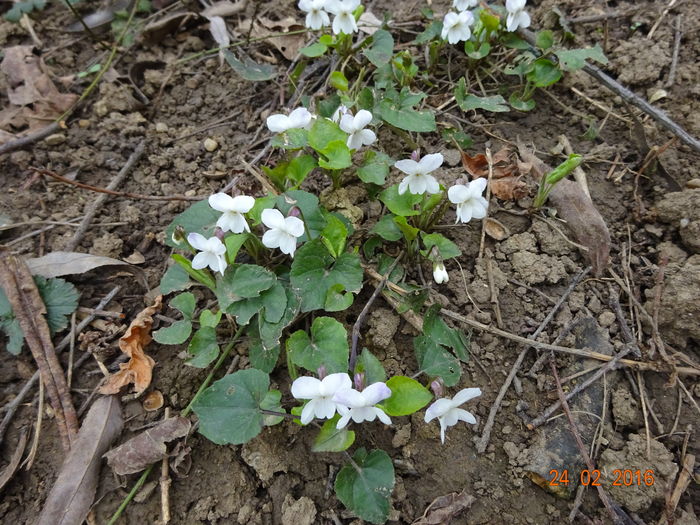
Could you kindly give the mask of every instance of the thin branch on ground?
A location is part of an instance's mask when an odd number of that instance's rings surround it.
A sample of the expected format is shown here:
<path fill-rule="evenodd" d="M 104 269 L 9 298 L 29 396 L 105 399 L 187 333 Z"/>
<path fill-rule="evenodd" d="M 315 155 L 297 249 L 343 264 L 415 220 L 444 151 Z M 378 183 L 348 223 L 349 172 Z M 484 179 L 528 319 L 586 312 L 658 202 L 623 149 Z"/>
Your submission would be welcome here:
<path fill-rule="evenodd" d="M 672 55 L 672 59 L 667 82 L 665 83 L 665 87 L 671 87 L 675 82 L 681 41 L 682 33 L 682 14 L 678 14 L 675 21 L 675 30 L 674 47 Z"/>

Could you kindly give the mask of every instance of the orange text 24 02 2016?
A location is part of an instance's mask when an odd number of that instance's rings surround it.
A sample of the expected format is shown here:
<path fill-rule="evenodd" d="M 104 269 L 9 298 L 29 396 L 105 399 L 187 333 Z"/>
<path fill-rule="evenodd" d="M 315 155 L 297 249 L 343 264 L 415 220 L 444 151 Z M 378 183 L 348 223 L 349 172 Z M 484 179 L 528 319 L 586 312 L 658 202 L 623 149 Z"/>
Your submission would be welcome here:
<path fill-rule="evenodd" d="M 650 469 L 643 470 L 639 469 L 614 469 L 609 476 L 597 469 L 592 470 L 584 469 L 575 478 L 576 474 L 568 469 L 552 469 L 549 473 L 549 485 L 552 486 L 568 485 L 577 482 L 585 486 L 600 486 L 605 479 L 610 479 L 613 486 L 624 486 L 641 485 L 651 486 L 655 483 L 654 471 Z"/>

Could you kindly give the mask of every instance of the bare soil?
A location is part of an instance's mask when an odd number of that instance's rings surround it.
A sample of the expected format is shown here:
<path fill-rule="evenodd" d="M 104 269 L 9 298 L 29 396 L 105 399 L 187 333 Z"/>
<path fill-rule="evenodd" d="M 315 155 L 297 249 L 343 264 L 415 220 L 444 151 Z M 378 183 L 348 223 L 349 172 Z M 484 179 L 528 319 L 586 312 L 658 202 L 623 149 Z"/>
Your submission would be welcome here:
<path fill-rule="evenodd" d="M 242 192 L 262 195 L 260 185 L 243 169 L 239 156 L 249 161 L 265 145 L 264 117 L 289 99 L 283 73 L 277 82 L 249 84 L 212 56 L 166 68 L 147 68 L 140 89 L 151 102 L 138 102 L 128 81 L 106 79 L 59 138 L 3 157 L 0 211 L 12 221 L 68 221 L 82 216 L 94 193 L 33 176 L 30 165 L 68 174 L 85 183 L 105 187 L 141 141 L 147 140 L 146 152 L 120 190 L 151 195 L 210 195 L 236 176 Z M 669 354 L 700 364 L 698 316 L 700 307 L 700 192 L 697 188 L 698 156 L 676 141 L 659 153 L 658 162 L 682 189 L 672 193 L 658 170 L 638 174 L 650 148 L 662 148 L 672 137 L 581 72 L 536 95 L 537 107 L 529 113 L 465 114 L 454 108 L 438 119 L 458 122 L 474 140 L 471 155 L 524 140 L 546 161 L 557 162 L 549 152 L 563 133 L 587 160 L 584 166 L 593 201 L 612 231 L 612 268 L 658 321 Z M 532 431 L 525 424 L 558 398 L 549 363 L 528 373 L 539 354 L 532 349 L 504 400 L 485 453 L 477 454 L 475 444 L 498 392 L 522 346 L 476 330 L 471 335 L 472 360 L 466 366 L 459 387 L 480 386 L 484 394 L 471 404 L 478 425 L 453 427 L 441 446 L 438 425 L 424 423 L 421 415 L 405 418 L 389 429 L 377 423 L 363 428 L 355 445 L 388 450 L 398 468 L 390 523 L 412 523 L 439 496 L 464 490 L 476 498 L 474 505 L 451 523 L 548 524 L 566 521 L 573 503 L 572 490 L 557 496 L 533 483 L 532 467 L 546 449 L 571 440 L 565 416 Z M 357 523 L 336 499 L 330 485 L 344 458 L 339 454 L 310 455 L 312 432 L 286 421 L 244 446 L 216 446 L 195 432 L 184 444 L 192 450 L 174 477 L 171 493 L 172 524 L 252 524 Z M 694 407 L 670 374 L 612 372 L 600 384 L 600 410 L 584 403 L 577 417 L 587 445 L 592 442 L 605 485 L 616 502 L 645 523 L 658 523 L 685 454 L 700 454 L 697 377 L 680 377 L 695 403 Z M 487 324 L 497 324 L 493 290 L 505 330 L 524 336 L 532 334 L 573 279 L 587 264 L 562 222 L 513 213 L 522 207 L 492 200 L 490 214 L 506 225 L 511 234 L 500 243 L 487 238 L 486 249 L 492 260 L 490 273 L 484 259 L 477 263 L 481 223 L 444 231 L 462 248 L 461 267 L 449 265 L 450 286 L 432 286 L 431 297 L 450 309 Z M 700 5 L 683 1 L 664 16 L 651 38 L 647 38 L 667 2 L 541 1 L 531 7 L 534 28 L 554 27 L 553 7 L 571 19 L 611 11 L 632 15 L 571 25 L 577 47 L 600 43 L 610 61 L 605 69 L 641 96 L 667 95 L 654 103 L 697 138 L 700 134 Z M 150 288 L 157 287 L 171 251 L 163 243 L 165 226 L 189 204 L 110 197 L 76 250 L 123 259 L 139 252 Z M 50 412 L 45 417 L 38 451 L 31 469 L 20 469 L 3 491 L 0 519 L 3 523 L 34 523 L 64 457 Z M 623 348 L 620 326 L 609 304 L 610 289 L 620 289 L 608 275 L 583 280 L 539 339 L 548 342 L 571 330 L 558 344 L 573 346 L 580 340 L 579 320 L 592 319 L 609 349 Z M 44 59 L 56 78 L 87 69 L 101 52 L 87 35 L 63 32 L 73 19 L 65 7 L 51 5 L 33 24 L 45 44 Z M 416 331 L 380 299 L 367 321 L 362 341 L 384 364 L 389 373 L 416 373 L 411 341 Z M 139 42 L 113 66 L 124 76 L 134 64 L 157 61 L 167 63 L 214 46 L 205 24 L 196 24 L 153 43 Z M 160 390 L 174 412 L 184 408 L 207 373 L 184 365 L 177 349 L 152 343 L 148 350 L 157 363 L 152 388 Z M 71 279 L 81 292 L 81 306 L 94 306 L 117 283 L 123 288 L 111 306 L 131 318 L 146 304 L 146 291 L 133 277 L 113 272 L 95 272 Z M 24 240 L 17 239 L 44 224 L 0 231 L 0 242 L 13 252 L 30 258 L 65 248 L 75 229 L 61 224 Z M 28 351 L 16 357 L 0 350 L 0 407 L 12 399 L 35 369 Z M 106 523 L 138 476 L 118 479 L 104 466 L 93 512 L 95 523 Z M 117 523 L 124 524 L 158 523 L 161 505 L 155 472 Z M 2 443 L 0 464 L 8 463 L 22 430 L 35 424 L 36 394 L 19 410 Z M 349 186 L 340 206 L 370 228 L 381 212 L 360 187 Z M 622 292 L 622 307 L 645 360 L 656 361 L 650 326 Z M 228 18 L 231 29 L 250 17 L 301 17 L 291 1 L 250 4 L 238 17 Z M 443 152 L 448 164 L 441 177 L 447 183 L 464 176 L 457 150 L 436 136 L 418 139 L 426 150 Z M 124 402 L 126 428 L 121 440 L 163 416 L 162 411 L 146 412 L 138 399 Z M 365 3 L 380 18 L 389 11 L 396 22 L 415 19 L 423 1 Z M 74 375 L 73 400 L 79 408 L 100 380 L 90 360 Z M 698 523 L 694 508 L 700 500 L 697 468 L 677 508 L 678 523 Z M 614 469 L 654 470 L 654 485 L 612 487 Z M 267 60 L 284 73 L 291 63 L 265 41 L 244 48 L 257 60 Z M 582 514 L 606 524 L 610 519 L 594 490 L 584 492 Z M 30 43 L 26 31 L 4 20 L 0 24 L 0 47 Z M 677 16 L 682 17 L 682 35 L 675 82 L 668 86 Z M 337 317 L 350 328 L 373 289 L 367 285 L 351 309 Z M 562 379 L 583 365 L 575 358 L 558 355 L 557 362 Z M 435 108 L 450 97 L 450 87 L 432 93 L 429 102 Z M 600 131 L 594 140 L 583 139 L 591 118 Z M 583 464 L 572 458 L 568 476 L 577 479 Z M 400 139 L 383 129 L 379 136 L 398 145 Z M 277 372 L 278 387 L 288 392 L 285 374 Z M 440 16 L 448 5 L 436 0 L 431 6 Z M 214 152 L 204 149 L 205 138 L 216 141 Z M 454 78 L 463 73 L 453 52 Z M 238 367 L 248 366 L 243 344 Z M 407 31 L 400 40 L 407 43 L 414 37 Z M 328 182 L 312 181 L 320 192 Z M 87 83 L 70 88 L 79 94 Z"/>

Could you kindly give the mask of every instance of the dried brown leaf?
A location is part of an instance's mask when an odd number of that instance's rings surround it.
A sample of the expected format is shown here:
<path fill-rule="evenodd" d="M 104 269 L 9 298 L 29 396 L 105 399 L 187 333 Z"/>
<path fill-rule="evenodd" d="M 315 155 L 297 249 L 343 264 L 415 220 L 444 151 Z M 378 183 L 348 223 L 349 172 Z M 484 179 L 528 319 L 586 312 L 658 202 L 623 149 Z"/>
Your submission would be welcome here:
<path fill-rule="evenodd" d="M 140 472 L 152 464 L 166 457 L 167 453 L 166 443 L 185 436 L 190 432 L 191 424 L 188 418 L 175 417 L 166 419 L 155 426 L 130 439 L 121 445 L 105 454 L 109 465 L 118 476 Z"/>
<path fill-rule="evenodd" d="M 45 127 L 47 123 L 59 117 L 75 103 L 78 96 L 72 93 L 60 93 L 46 71 L 46 67 L 40 57 L 33 53 L 33 46 L 14 46 L 5 49 L 0 69 L 6 76 L 6 83 L 8 87 L 7 95 L 9 100 L 9 107 L 5 108 L 1 120 L 5 132 L 14 133 L 19 130 L 28 132 Z M 1 137 L 8 137 L 6 133 Z"/>
<path fill-rule="evenodd" d="M 611 240 L 609 231 L 603 218 L 591 200 L 578 183 L 564 178 L 556 184 L 549 194 L 549 203 L 557 209 L 558 216 L 566 222 L 574 237 L 577 242 L 588 249 L 584 254 L 588 259 L 595 275 L 600 276 L 607 266 L 609 261 L 610 245 Z M 530 176 L 537 182 L 546 174 L 550 172 L 550 168 L 523 145 L 519 143 L 519 153 L 523 161 L 531 166 Z"/>
<path fill-rule="evenodd" d="M 286 17 L 280 20 L 273 20 L 263 17 L 254 23 L 251 35 L 256 38 L 264 38 L 275 33 L 282 33 L 300 29 L 303 29 L 303 25 L 299 23 L 298 19 L 291 17 Z M 300 49 L 304 46 L 306 39 L 305 34 L 293 34 L 270 39 L 266 41 L 269 45 L 274 46 L 287 60 L 294 60 L 297 56 Z"/>
<path fill-rule="evenodd" d="M 98 398 L 90 409 L 82 425 L 76 441 L 64 462 L 57 478 L 46 500 L 40 517 L 36 525 L 79 525 L 83 523 L 94 500 L 102 456 L 121 432 L 123 424 L 119 400 L 114 396 Z"/>
<path fill-rule="evenodd" d="M 105 383 L 100 389 L 101 394 L 116 394 L 123 386 L 133 383 L 136 395 L 142 393 L 150 384 L 155 361 L 145 353 L 144 348 L 152 339 L 150 334 L 153 322 L 152 316 L 162 308 L 162 296 L 157 296 L 153 305 L 142 310 L 131 324 L 124 335 L 119 339 L 119 348 L 131 359 L 126 363 L 120 365 L 120 370 L 108 377 Z"/>
<path fill-rule="evenodd" d="M 429 505 L 422 516 L 413 522 L 413 525 L 434 525 L 449 524 L 451 520 L 471 506 L 476 499 L 472 496 L 467 494 L 465 490 L 458 494 L 454 492 L 437 498 Z"/>
<path fill-rule="evenodd" d="M 145 280 L 144 272 L 140 269 L 130 265 L 129 263 L 116 259 L 84 253 L 56 251 L 48 254 L 42 257 L 29 259 L 25 262 L 33 274 L 42 276 L 48 278 L 85 273 L 96 268 L 114 266 L 127 269 Z"/>
<path fill-rule="evenodd" d="M 521 175 L 518 162 L 512 158 L 510 149 L 504 147 L 492 156 L 493 171 L 489 185 L 492 194 L 497 198 L 503 200 L 516 200 L 526 196 L 529 192 L 527 184 Z M 466 171 L 474 178 L 488 178 L 489 173 L 488 160 L 485 154 L 478 154 L 472 157 L 462 151 L 462 164 Z"/>

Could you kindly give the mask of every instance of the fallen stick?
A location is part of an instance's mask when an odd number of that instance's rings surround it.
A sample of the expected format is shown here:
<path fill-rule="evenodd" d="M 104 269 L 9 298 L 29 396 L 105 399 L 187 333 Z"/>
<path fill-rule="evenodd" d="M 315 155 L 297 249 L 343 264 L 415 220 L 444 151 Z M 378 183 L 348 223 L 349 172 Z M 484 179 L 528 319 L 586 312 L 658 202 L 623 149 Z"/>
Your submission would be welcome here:
<path fill-rule="evenodd" d="M 61 129 L 58 122 L 54 122 L 41 129 L 24 136 L 8 142 L 0 146 L 0 155 L 13 152 L 31 145 L 45 138 Z"/>
<path fill-rule="evenodd" d="M 680 139 L 685 144 L 700 154 L 700 141 L 692 136 L 683 128 L 672 120 L 666 113 L 650 104 L 645 100 L 634 93 L 609 76 L 596 66 L 586 62 L 582 70 L 597 80 L 606 87 L 618 95 L 624 100 L 638 108 L 658 122 L 658 123 Z M 535 45 L 535 36 L 533 32 L 521 28 L 518 32 L 530 45 Z"/>

